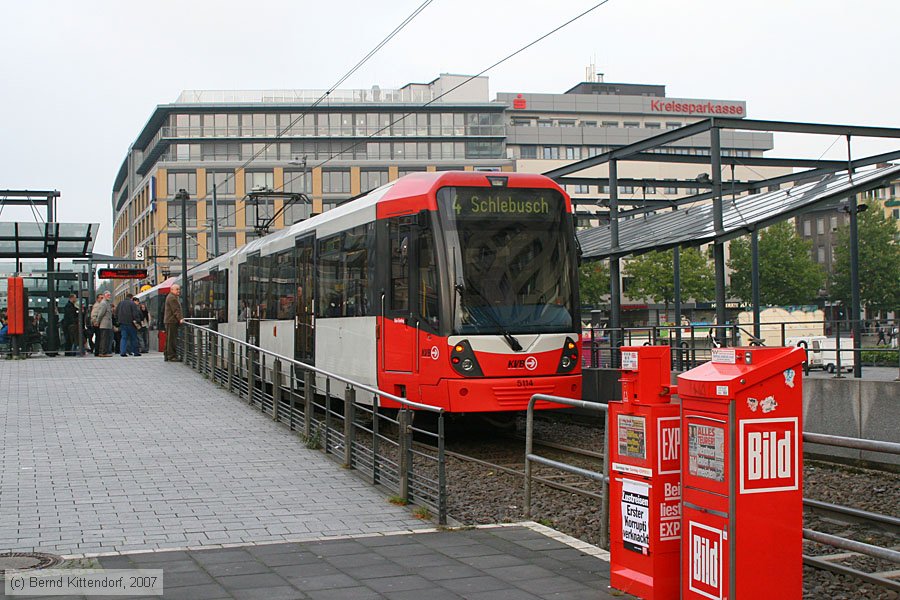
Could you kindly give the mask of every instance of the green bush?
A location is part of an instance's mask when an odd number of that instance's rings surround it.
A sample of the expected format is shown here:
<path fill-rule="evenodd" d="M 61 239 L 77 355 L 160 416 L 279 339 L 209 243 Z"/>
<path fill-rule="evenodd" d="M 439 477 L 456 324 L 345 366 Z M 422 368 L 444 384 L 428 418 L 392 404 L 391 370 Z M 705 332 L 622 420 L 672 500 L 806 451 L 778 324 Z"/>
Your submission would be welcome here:
<path fill-rule="evenodd" d="M 900 359 L 898 356 L 898 349 L 883 349 L 879 350 L 867 349 L 862 349 L 860 355 L 861 364 L 868 366 L 897 366 Z"/>

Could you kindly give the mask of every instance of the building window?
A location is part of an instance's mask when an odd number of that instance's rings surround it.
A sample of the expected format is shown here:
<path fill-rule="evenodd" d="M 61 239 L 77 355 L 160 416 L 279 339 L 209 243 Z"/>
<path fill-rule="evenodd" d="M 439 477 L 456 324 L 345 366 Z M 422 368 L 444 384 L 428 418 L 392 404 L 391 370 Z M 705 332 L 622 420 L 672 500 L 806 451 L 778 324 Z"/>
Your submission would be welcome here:
<path fill-rule="evenodd" d="M 606 127 L 617 128 L 620 124 L 616 121 L 602 121 L 601 125 L 602 127 Z"/>
<path fill-rule="evenodd" d="M 524 145 L 519 147 L 520 159 L 537 159 L 538 155 L 537 151 L 538 147 L 533 145 Z"/>
<path fill-rule="evenodd" d="M 554 125 L 553 124 L 552 120 L 543 120 L 539 119 L 537 123 L 538 127 L 551 127 Z"/>
<path fill-rule="evenodd" d="M 217 198 L 217 206 L 216 211 L 218 214 L 218 227 L 234 227 L 236 222 L 235 215 L 235 200 L 221 200 Z M 209 227 L 211 227 L 213 216 L 212 200 L 207 200 L 207 222 Z"/>
<path fill-rule="evenodd" d="M 235 182 L 234 171 L 207 171 L 206 176 L 206 196 L 212 196 L 213 190 L 215 188 L 217 196 L 235 196 Z"/>
<path fill-rule="evenodd" d="M 581 147 L 565 147 L 565 153 L 566 159 L 571 160 L 580 160 L 581 156 Z"/>
<path fill-rule="evenodd" d="M 274 173 L 271 171 L 250 171 L 244 173 L 245 185 L 245 193 L 249 193 L 255 189 L 267 189 L 271 190 L 274 189 Z"/>
<path fill-rule="evenodd" d="M 826 256 L 825 247 L 823 246 L 818 246 L 817 251 L 817 262 L 824 264 L 826 261 Z"/>
<path fill-rule="evenodd" d="M 680 192 L 677 186 L 673 186 L 669 185 L 669 186 L 664 187 L 663 193 L 669 195 L 676 195 Z"/>
<path fill-rule="evenodd" d="M 181 202 L 173 200 L 168 202 L 167 207 L 167 215 L 168 227 L 174 228 L 178 228 L 182 226 L 181 213 Z M 190 200 L 186 203 L 187 215 L 187 227 L 192 228 L 197 228 L 197 208 L 196 201 Z"/>
<path fill-rule="evenodd" d="M 597 121 L 583 121 L 582 124 L 583 127 L 597 127 L 598 124 Z"/>
<path fill-rule="evenodd" d="M 197 191 L 197 181 L 196 172 L 193 171 L 189 172 L 167 172 L 167 189 L 169 197 L 173 197 L 181 189 L 185 189 L 189 195 L 196 195 Z"/>
<path fill-rule="evenodd" d="M 310 189 L 308 172 L 300 171 L 291 171 L 285 170 L 283 173 L 283 183 L 282 190 L 287 193 L 309 193 Z"/>
<path fill-rule="evenodd" d="M 643 190 L 645 194 L 649 194 L 654 195 L 658 192 L 656 192 L 656 188 L 655 186 L 647 185 L 648 186 L 644 186 Z"/>
<path fill-rule="evenodd" d="M 533 126 L 533 120 L 528 118 L 511 118 L 511 126 L 515 127 L 526 126 Z"/>
<path fill-rule="evenodd" d="M 620 194 L 634 194 L 634 187 L 631 185 L 622 185 L 618 187 L 619 193 Z"/>
<path fill-rule="evenodd" d="M 323 193 L 327 194 L 350 193 L 350 174 L 349 170 L 332 170 L 330 171 L 323 171 L 322 175 L 323 187 Z"/>
<path fill-rule="evenodd" d="M 542 155 L 543 159 L 559 159 L 559 147 L 553 146 L 547 146 L 543 148 L 543 153 Z"/>
<path fill-rule="evenodd" d="M 624 128 L 639 128 L 641 123 L 637 122 L 633 122 L 625 121 L 624 124 Z"/>
<path fill-rule="evenodd" d="M 361 191 L 364 192 L 375 189 L 387 183 L 389 174 L 387 169 L 379 169 L 377 170 L 369 169 L 361 171 Z"/>
<path fill-rule="evenodd" d="M 808 219 L 803 220 L 803 235 L 807 237 L 811 237 L 811 219 L 807 218 Z"/>
<path fill-rule="evenodd" d="M 832 215 L 830 218 L 830 222 L 831 230 L 836 232 L 838 224 L 838 220 L 836 215 Z"/>
<path fill-rule="evenodd" d="M 180 259 L 182 255 L 182 237 L 179 235 L 174 235 L 170 234 L 168 237 L 168 249 L 167 253 L 170 257 L 169 261 Z M 197 244 L 196 239 L 191 236 L 188 236 L 187 241 L 187 259 L 197 259 Z M 174 260 L 172 257 L 176 257 Z"/>
<path fill-rule="evenodd" d="M 683 123 L 677 122 L 666 122 L 665 125 L 666 129 L 677 129 L 681 127 Z"/>
<path fill-rule="evenodd" d="M 645 128 L 650 129 L 659 129 L 661 128 L 661 124 L 657 122 L 646 122 L 645 124 Z"/>
<path fill-rule="evenodd" d="M 567 190 L 572 193 L 581 194 L 589 194 L 589 185 L 580 184 L 571 185 L 567 186 Z"/>
<path fill-rule="evenodd" d="M 500 158 L 502 155 L 502 143 L 498 141 L 469 141 L 465 143 L 465 158 Z"/>
<path fill-rule="evenodd" d="M 566 120 L 561 119 L 559 120 L 558 121 L 558 126 L 561 127 L 575 127 L 576 121 L 573 119 L 564 119 Z"/>
<path fill-rule="evenodd" d="M 824 217 L 818 217 L 817 220 L 817 234 L 822 236 L 825 232 L 825 221 Z"/>
<path fill-rule="evenodd" d="M 259 198 L 255 203 L 249 200 L 245 202 L 245 225 L 248 227 L 255 227 L 259 223 L 260 225 L 271 219 L 274 215 L 274 200 L 270 198 Z"/>
<path fill-rule="evenodd" d="M 301 199 L 292 202 L 286 198 L 283 213 L 285 226 L 289 226 L 306 219 L 310 217 L 312 208 L 309 201 Z"/>
<path fill-rule="evenodd" d="M 236 233 L 223 233 L 219 232 L 219 255 L 222 255 L 236 248 Z M 213 236 L 211 232 L 207 232 L 207 242 L 206 246 L 207 250 L 207 256 L 211 258 L 214 257 L 213 248 Z"/>

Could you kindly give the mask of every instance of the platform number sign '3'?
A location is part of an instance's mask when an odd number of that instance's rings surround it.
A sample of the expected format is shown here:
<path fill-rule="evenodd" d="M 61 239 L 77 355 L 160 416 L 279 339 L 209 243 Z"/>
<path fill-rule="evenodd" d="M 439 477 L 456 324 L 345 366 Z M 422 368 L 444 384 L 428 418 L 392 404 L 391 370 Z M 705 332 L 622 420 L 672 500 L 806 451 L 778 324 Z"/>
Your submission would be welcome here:
<path fill-rule="evenodd" d="M 797 490 L 799 479 L 799 426 L 797 417 L 783 418 L 744 420 L 740 421 L 740 494 Z"/>
<path fill-rule="evenodd" d="M 723 544 L 723 531 L 703 524 L 689 521 L 689 560 L 688 569 L 690 590 L 704 597 L 714 600 L 722 599 L 723 574 L 722 563 L 724 549 Z"/>

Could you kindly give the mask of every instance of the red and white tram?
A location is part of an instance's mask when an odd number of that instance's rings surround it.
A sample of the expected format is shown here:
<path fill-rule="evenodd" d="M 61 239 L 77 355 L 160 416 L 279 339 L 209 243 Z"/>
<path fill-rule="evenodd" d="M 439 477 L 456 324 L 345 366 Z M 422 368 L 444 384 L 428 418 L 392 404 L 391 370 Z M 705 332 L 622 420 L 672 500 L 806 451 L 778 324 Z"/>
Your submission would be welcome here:
<path fill-rule="evenodd" d="M 533 393 L 581 398 L 580 338 L 574 224 L 570 199 L 558 185 L 544 176 L 512 173 L 444 172 L 410 174 L 338 207 L 254 241 L 189 270 L 191 316 L 217 319 L 220 332 L 417 402 L 443 407 L 453 413 L 523 411 Z"/>

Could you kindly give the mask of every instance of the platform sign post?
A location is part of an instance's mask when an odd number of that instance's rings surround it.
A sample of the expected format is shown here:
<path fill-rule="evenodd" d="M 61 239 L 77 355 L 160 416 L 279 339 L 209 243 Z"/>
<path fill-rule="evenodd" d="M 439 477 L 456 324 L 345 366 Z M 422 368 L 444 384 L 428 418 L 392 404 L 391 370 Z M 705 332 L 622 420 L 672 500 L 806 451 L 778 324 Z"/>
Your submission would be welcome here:
<path fill-rule="evenodd" d="M 677 377 L 681 400 L 682 478 L 683 482 L 681 596 L 686 599 L 720 600 L 773 597 L 799 600 L 802 595 L 802 364 L 806 357 L 803 348 L 751 348 L 715 348 L 711 361 Z"/>
<path fill-rule="evenodd" d="M 621 347 L 621 365 L 622 402 L 609 402 L 610 510 L 610 580 L 612 587 L 641 598 L 657 600 L 677 599 L 679 591 L 679 556 L 681 531 L 680 480 L 681 433 L 679 419 L 679 406 L 670 402 L 675 389 L 671 384 L 669 346 Z"/>

